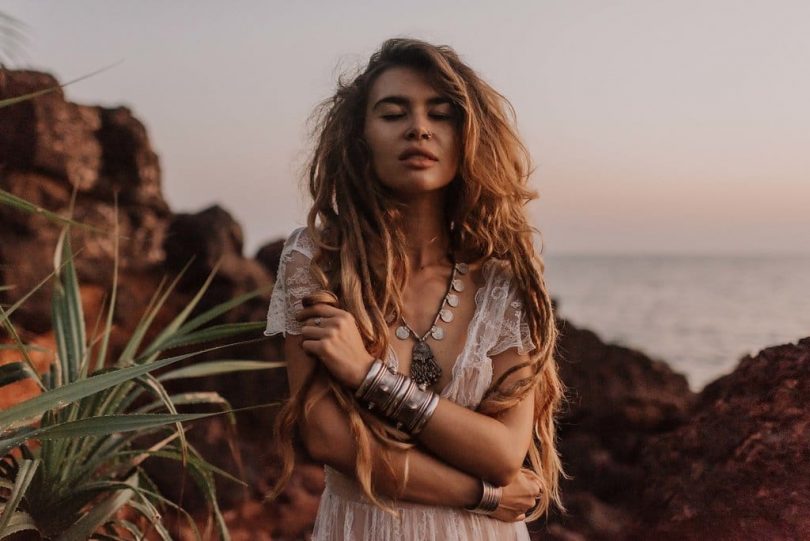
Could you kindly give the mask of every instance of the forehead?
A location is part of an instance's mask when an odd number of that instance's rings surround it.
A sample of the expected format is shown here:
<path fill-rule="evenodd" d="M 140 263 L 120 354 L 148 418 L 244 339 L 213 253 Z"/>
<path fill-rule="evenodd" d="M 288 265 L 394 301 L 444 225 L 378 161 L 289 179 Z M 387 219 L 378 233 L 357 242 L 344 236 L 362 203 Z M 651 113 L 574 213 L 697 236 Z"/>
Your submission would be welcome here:
<path fill-rule="evenodd" d="M 372 106 L 380 99 L 390 96 L 398 96 L 405 97 L 414 102 L 423 101 L 442 96 L 433 85 L 425 73 L 408 67 L 392 67 L 380 74 L 370 88 L 367 106 Z"/>

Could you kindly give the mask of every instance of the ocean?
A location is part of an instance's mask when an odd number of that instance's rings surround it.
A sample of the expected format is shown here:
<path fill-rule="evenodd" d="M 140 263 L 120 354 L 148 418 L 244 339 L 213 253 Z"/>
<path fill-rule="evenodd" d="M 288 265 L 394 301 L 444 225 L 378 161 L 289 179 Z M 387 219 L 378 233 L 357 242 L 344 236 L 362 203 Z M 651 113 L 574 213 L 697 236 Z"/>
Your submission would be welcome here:
<path fill-rule="evenodd" d="M 652 358 L 665 361 L 676 371 L 686 376 L 692 389 L 698 391 L 707 383 L 733 370 L 744 355 L 753 354 L 768 346 L 793 342 L 810 335 L 810 256 L 676 256 L 550 255 L 545 258 L 547 288 L 558 303 L 558 313 L 576 325 L 596 332 L 603 341 L 620 344 L 643 352 Z"/>

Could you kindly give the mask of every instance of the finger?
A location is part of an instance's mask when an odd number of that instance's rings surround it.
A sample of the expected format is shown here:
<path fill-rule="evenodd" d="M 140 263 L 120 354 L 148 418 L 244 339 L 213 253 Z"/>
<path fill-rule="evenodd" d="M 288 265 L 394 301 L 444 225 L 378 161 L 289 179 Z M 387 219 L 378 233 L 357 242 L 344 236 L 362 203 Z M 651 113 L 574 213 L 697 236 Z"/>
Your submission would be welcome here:
<path fill-rule="evenodd" d="M 306 325 L 302 327 L 302 334 L 305 340 L 319 340 L 324 338 L 328 336 L 331 332 L 330 330 L 325 328 L 312 325 Z"/>
<path fill-rule="evenodd" d="M 334 317 L 345 311 L 323 303 L 304 308 L 295 314 L 296 321 L 303 321 L 307 319 L 319 316 L 324 317 Z"/>
<path fill-rule="evenodd" d="M 322 345 L 320 341 L 311 339 L 306 339 L 301 342 L 301 346 L 304 351 L 308 353 L 317 357 L 320 357 L 322 352 Z"/>
<path fill-rule="evenodd" d="M 315 316 L 317 317 L 308 318 L 302 322 L 302 326 L 306 326 L 315 327 L 325 328 L 330 326 L 334 326 L 336 319 L 334 318 L 323 316 Z"/>

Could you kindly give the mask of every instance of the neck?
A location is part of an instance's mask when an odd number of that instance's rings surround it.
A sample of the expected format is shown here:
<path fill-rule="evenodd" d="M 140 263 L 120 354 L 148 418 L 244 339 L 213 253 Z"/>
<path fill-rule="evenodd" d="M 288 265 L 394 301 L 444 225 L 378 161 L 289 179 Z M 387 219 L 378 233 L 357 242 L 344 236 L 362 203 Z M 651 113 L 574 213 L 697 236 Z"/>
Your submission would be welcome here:
<path fill-rule="evenodd" d="M 409 267 L 412 271 L 419 271 L 429 266 L 449 263 L 448 255 L 449 249 L 449 231 L 447 230 L 444 212 L 444 197 L 424 197 L 409 201 L 402 221 L 407 243 L 406 247 Z"/>

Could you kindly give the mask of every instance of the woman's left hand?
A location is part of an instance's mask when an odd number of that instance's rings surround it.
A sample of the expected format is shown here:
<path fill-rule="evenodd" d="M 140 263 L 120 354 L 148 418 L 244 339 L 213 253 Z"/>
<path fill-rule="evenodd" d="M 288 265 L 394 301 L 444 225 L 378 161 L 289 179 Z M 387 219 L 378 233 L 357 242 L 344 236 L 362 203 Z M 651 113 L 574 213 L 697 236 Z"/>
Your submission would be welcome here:
<path fill-rule="evenodd" d="M 302 346 L 305 351 L 316 356 L 339 382 L 352 389 L 359 388 L 374 360 L 373 356 L 366 350 L 354 317 L 348 312 L 324 303 L 319 303 L 302 309 L 296 316 L 296 320 L 303 323 L 302 331 L 303 341 Z"/>

